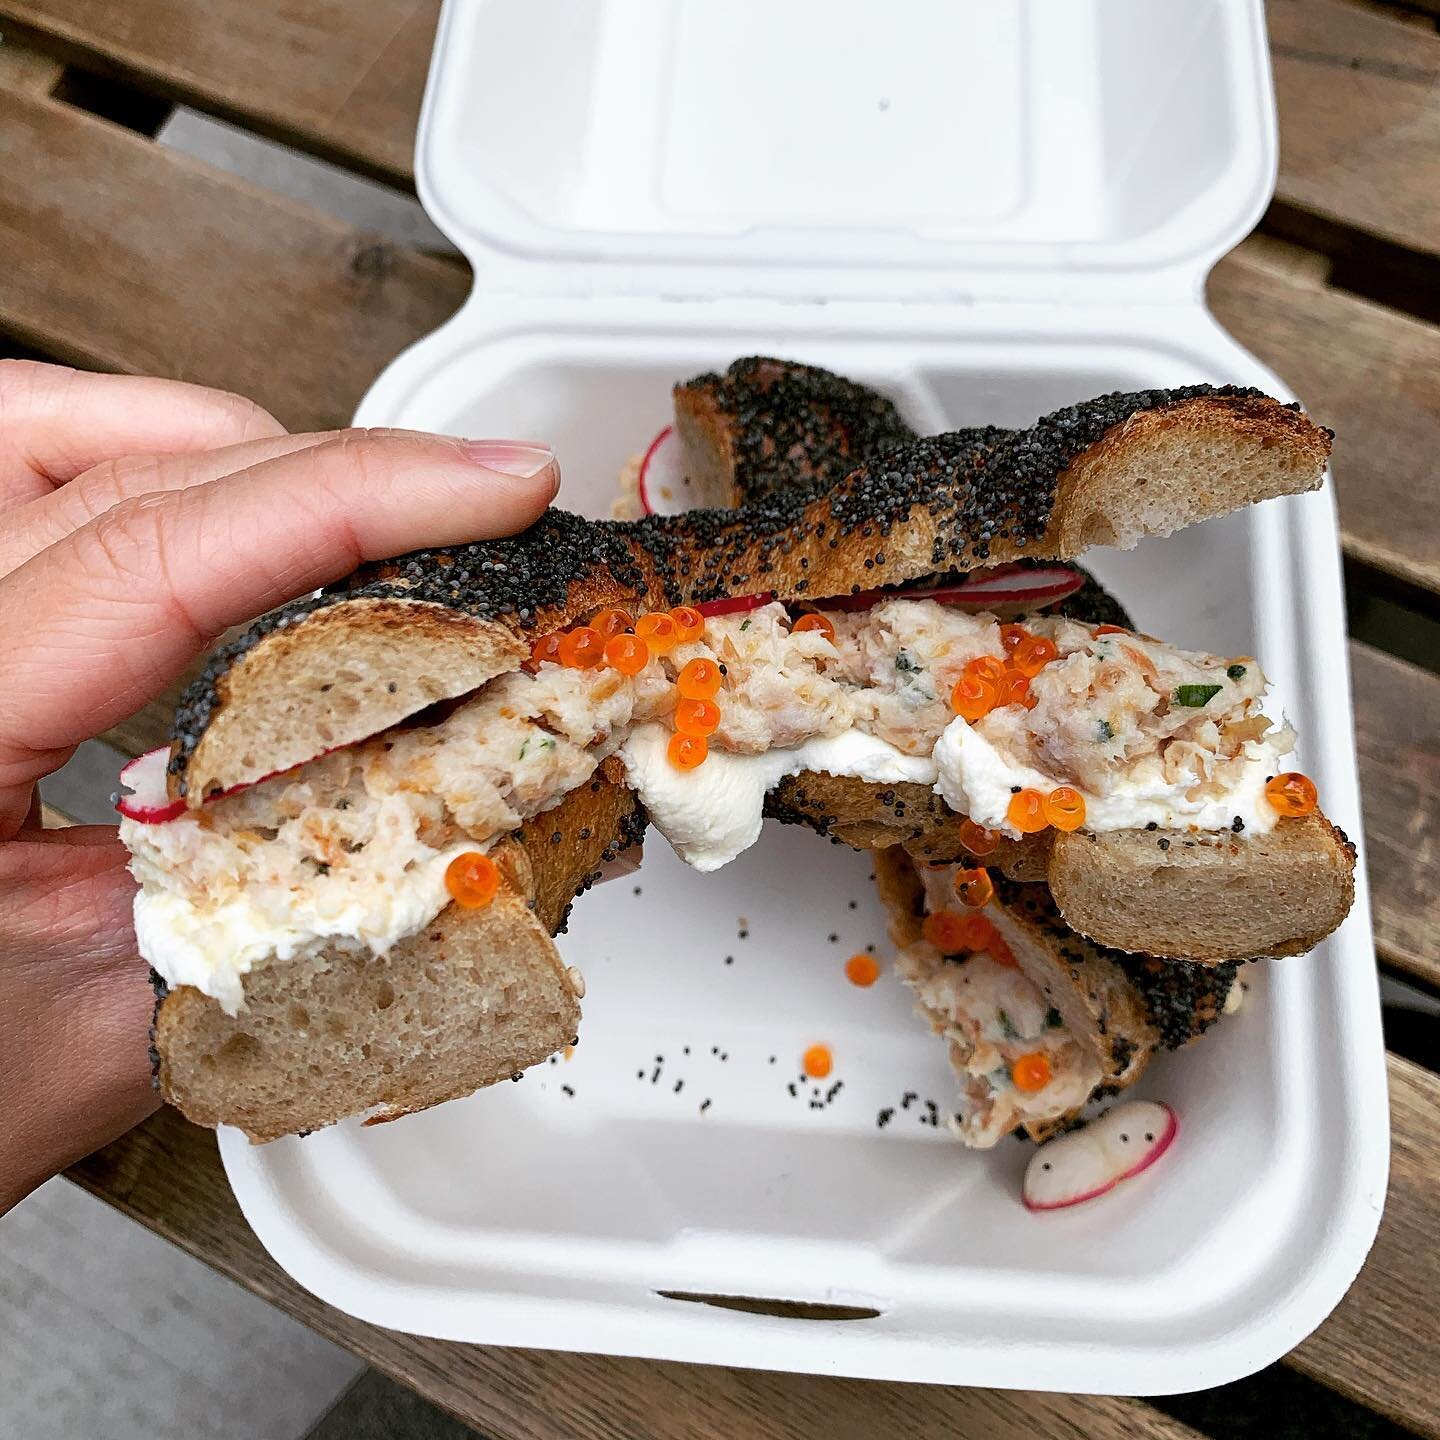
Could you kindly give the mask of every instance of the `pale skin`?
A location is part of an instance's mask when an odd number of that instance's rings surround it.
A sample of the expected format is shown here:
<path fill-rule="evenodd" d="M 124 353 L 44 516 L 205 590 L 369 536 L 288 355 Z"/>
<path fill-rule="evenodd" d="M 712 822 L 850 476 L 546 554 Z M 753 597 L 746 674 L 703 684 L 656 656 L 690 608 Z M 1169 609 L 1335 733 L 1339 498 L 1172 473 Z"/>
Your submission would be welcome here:
<path fill-rule="evenodd" d="M 238 396 L 171 381 L 85 374 L 59 367 L 0 360 L 0 1098 L 0 1214 L 49 1177 L 140 1121 L 158 1106 L 147 1052 L 153 997 L 131 928 L 132 882 L 114 826 L 41 829 L 37 783 L 65 763 L 78 745 L 128 716 L 171 684 L 226 628 L 344 575 L 365 559 L 514 532 L 537 517 L 557 492 L 559 471 L 546 447 L 384 430 L 291 435 L 263 409 Z"/>

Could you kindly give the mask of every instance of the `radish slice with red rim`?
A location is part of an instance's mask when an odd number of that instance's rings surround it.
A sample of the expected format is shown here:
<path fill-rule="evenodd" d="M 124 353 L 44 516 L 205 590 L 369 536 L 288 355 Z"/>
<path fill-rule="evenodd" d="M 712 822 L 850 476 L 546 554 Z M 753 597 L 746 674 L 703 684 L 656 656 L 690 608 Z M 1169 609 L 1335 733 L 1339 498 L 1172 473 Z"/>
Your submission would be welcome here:
<path fill-rule="evenodd" d="M 923 599 L 978 612 L 1001 606 L 1031 605 L 1036 607 L 1055 604 L 1077 592 L 1084 584 L 1084 576 L 1069 567 L 1057 566 L 1027 567 L 1013 564 L 975 572 L 952 585 L 873 590 L 815 601 L 816 607 L 861 612 L 889 599 L 919 600 Z"/>
<path fill-rule="evenodd" d="M 677 514 L 691 508 L 686 491 L 682 447 L 674 425 L 663 428 L 653 439 L 642 458 L 637 483 L 638 495 L 643 512 L 647 515 L 662 514 Z"/>
<path fill-rule="evenodd" d="M 1023 1182 L 1023 1202 L 1032 1212 L 1067 1208 L 1101 1196 L 1117 1185 L 1149 1168 L 1171 1147 L 1179 1128 L 1175 1113 L 1164 1103 L 1140 1101 L 1117 1105 L 1088 1125 L 1041 1145 L 1029 1162 Z"/>
<path fill-rule="evenodd" d="M 694 607 L 701 614 L 707 618 L 747 612 L 773 602 L 775 598 L 774 592 L 766 591 L 744 596 L 723 598 L 704 602 Z"/>
<path fill-rule="evenodd" d="M 170 800 L 167 790 L 168 747 L 158 747 L 132 760 L 121 770 L 119 778 L 134 793 L 118 796 L 115 808 L 126 818 L 149 824 L 157 824 L 178 818 L 187 809 L 185 800 Z M 307 760 L 285 770 L 272 771 L 252 781 L 240 783 L 205 798 L 205 804 L 234 795 L 311 762 Z M 312 760 L 321 758 L 339 748 L 333 746 L 319 752 Z"/>
<path fill-rule="evenodd" d="M 158 747 L 130 761 L 120 772 L 120 780 L 132 793 L 118 797 L 115 808 L 125 817 L 142 823 L 157 824 L 176 818 L 185 810 L 184 800 L 170 800 L 167 790 L 168 747 Z"/>

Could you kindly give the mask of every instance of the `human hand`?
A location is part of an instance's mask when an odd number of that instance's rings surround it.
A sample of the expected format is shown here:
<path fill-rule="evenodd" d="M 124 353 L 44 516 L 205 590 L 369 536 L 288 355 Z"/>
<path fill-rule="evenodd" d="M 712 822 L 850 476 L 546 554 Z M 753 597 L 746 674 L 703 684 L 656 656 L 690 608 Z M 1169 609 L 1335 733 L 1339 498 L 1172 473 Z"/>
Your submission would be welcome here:
<path fill-rule="evenodd" d="M 45 1179 L 128 1128 L 156 1107 L 146 1043 L 153 1005 L 146 965 L 136 953 L 130 915 L 135 888 L 113 826 L 42 830 L 36 784 L 67 761 L 79 743 L 123 719 L 171 684 L 226 628 L 348 573 L 359 563 L 419 548 L 512 533 L 539 516 L 558 488 L 558 469 L 549 449 L 516 441 L 468 441 L 389 430 L 290 435 L 260 407 L 233 395 L 165 380 L 93 375 L 27 362 L 0 361 L 0 1098 L 0 1214 Z"/>

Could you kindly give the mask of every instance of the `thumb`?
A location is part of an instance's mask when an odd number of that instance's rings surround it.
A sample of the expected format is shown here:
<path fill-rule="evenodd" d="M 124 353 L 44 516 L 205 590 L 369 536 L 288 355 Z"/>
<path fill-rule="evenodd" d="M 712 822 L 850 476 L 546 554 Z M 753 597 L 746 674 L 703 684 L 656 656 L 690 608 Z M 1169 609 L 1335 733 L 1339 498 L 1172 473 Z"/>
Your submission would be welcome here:
<path fill-rule="evenodd" d="M 558 468 L 548 446 L 350 431 L 338 438 L 193 487 L 127 499 L 0 579 L 0 615 L 25 617 L 0 652 L 0 835 L 11 833 L 24 818 L 29 788 L 59 752 L 123 718 L 178 677 L 191 660 L 225 629 L 350 572 L 360 563 L 412 550 L 513 533 L 538 517 L 558 488 Z"/>

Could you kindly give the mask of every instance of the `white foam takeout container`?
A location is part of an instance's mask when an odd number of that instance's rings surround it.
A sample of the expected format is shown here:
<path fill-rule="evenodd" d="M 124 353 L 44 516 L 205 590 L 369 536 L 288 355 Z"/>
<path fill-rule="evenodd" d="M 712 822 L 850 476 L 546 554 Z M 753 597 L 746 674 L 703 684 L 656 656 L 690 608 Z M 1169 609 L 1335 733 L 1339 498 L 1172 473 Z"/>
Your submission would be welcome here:
<path fill-rule="evenodd" d="M 1383 1054 L 1364 880 L 1350 920 L 1310 957 L 1251 967 L 1248 1004 L 1192 1050 L 1159 1059 L 1135 1093 L 1174 1105 L 1181 1135 L 1161 1165 L 1098 1202 L 1038 1217 L 1019 1205 L 1027 1145 L 973 1154 L 925 1118 L 954 1097 L 942 1045 L 924 1030 L 892 974 L 868 991 L 847 984 L 841 962 L 870 943 L 887 950 L 867 857 L 770 825 L 757 847 L 717 875 L 692 875 L 653 834 L 642 871 L 582 898 L 561 949 L 589 980 L 580 1047 L 508 1084 L 386 1127 L 343 1126 L 255 1149 L 227 1130 L 221 1148 L 237 1198 L 266 1248 L 301 1283 L 342 1310 L 391 1328 L 456 1339 L 871 1377 L 1125 1393 L 1193 1390 L 1252 1372 L 1289 1350 L 1338 1303 L 1374 1237 L 1386 1185 L 1387 1133 Z M 922 431 L 986 422 L 1017 424 L 1097 392 L 1205 381 L 1284 386 L 1217 326 L 1201 298 L 1206 269 L 1255 222 L 1272 188 L 1277 143 L 1261 7 L 1241 0 L 1034 0 L 998 5 L 775 0 L 449 0 L 441 21 L 417 153 L 424 204 L 476 267 L 476 290 L 455 318 L 394 362 L 360 407 L 359 422 L 554 441 L 570 508 L 605 514 L 619 468 L 668 418 L 672 382 L 755 351 L 812 361 L 882 387 Z M 1185 645 L 1263 656 L 1330 815 L 1359 834 L 1336 521 L 1329 492 L 1262 506 L 1092 563 L 1147 629 Z M 741 1313 L 693 1299 L 714 1294 L 847 1307 L 848 1319 Z M 841 1089 L 796 1084 L 803 1048 L 830 1043 Z"/>

